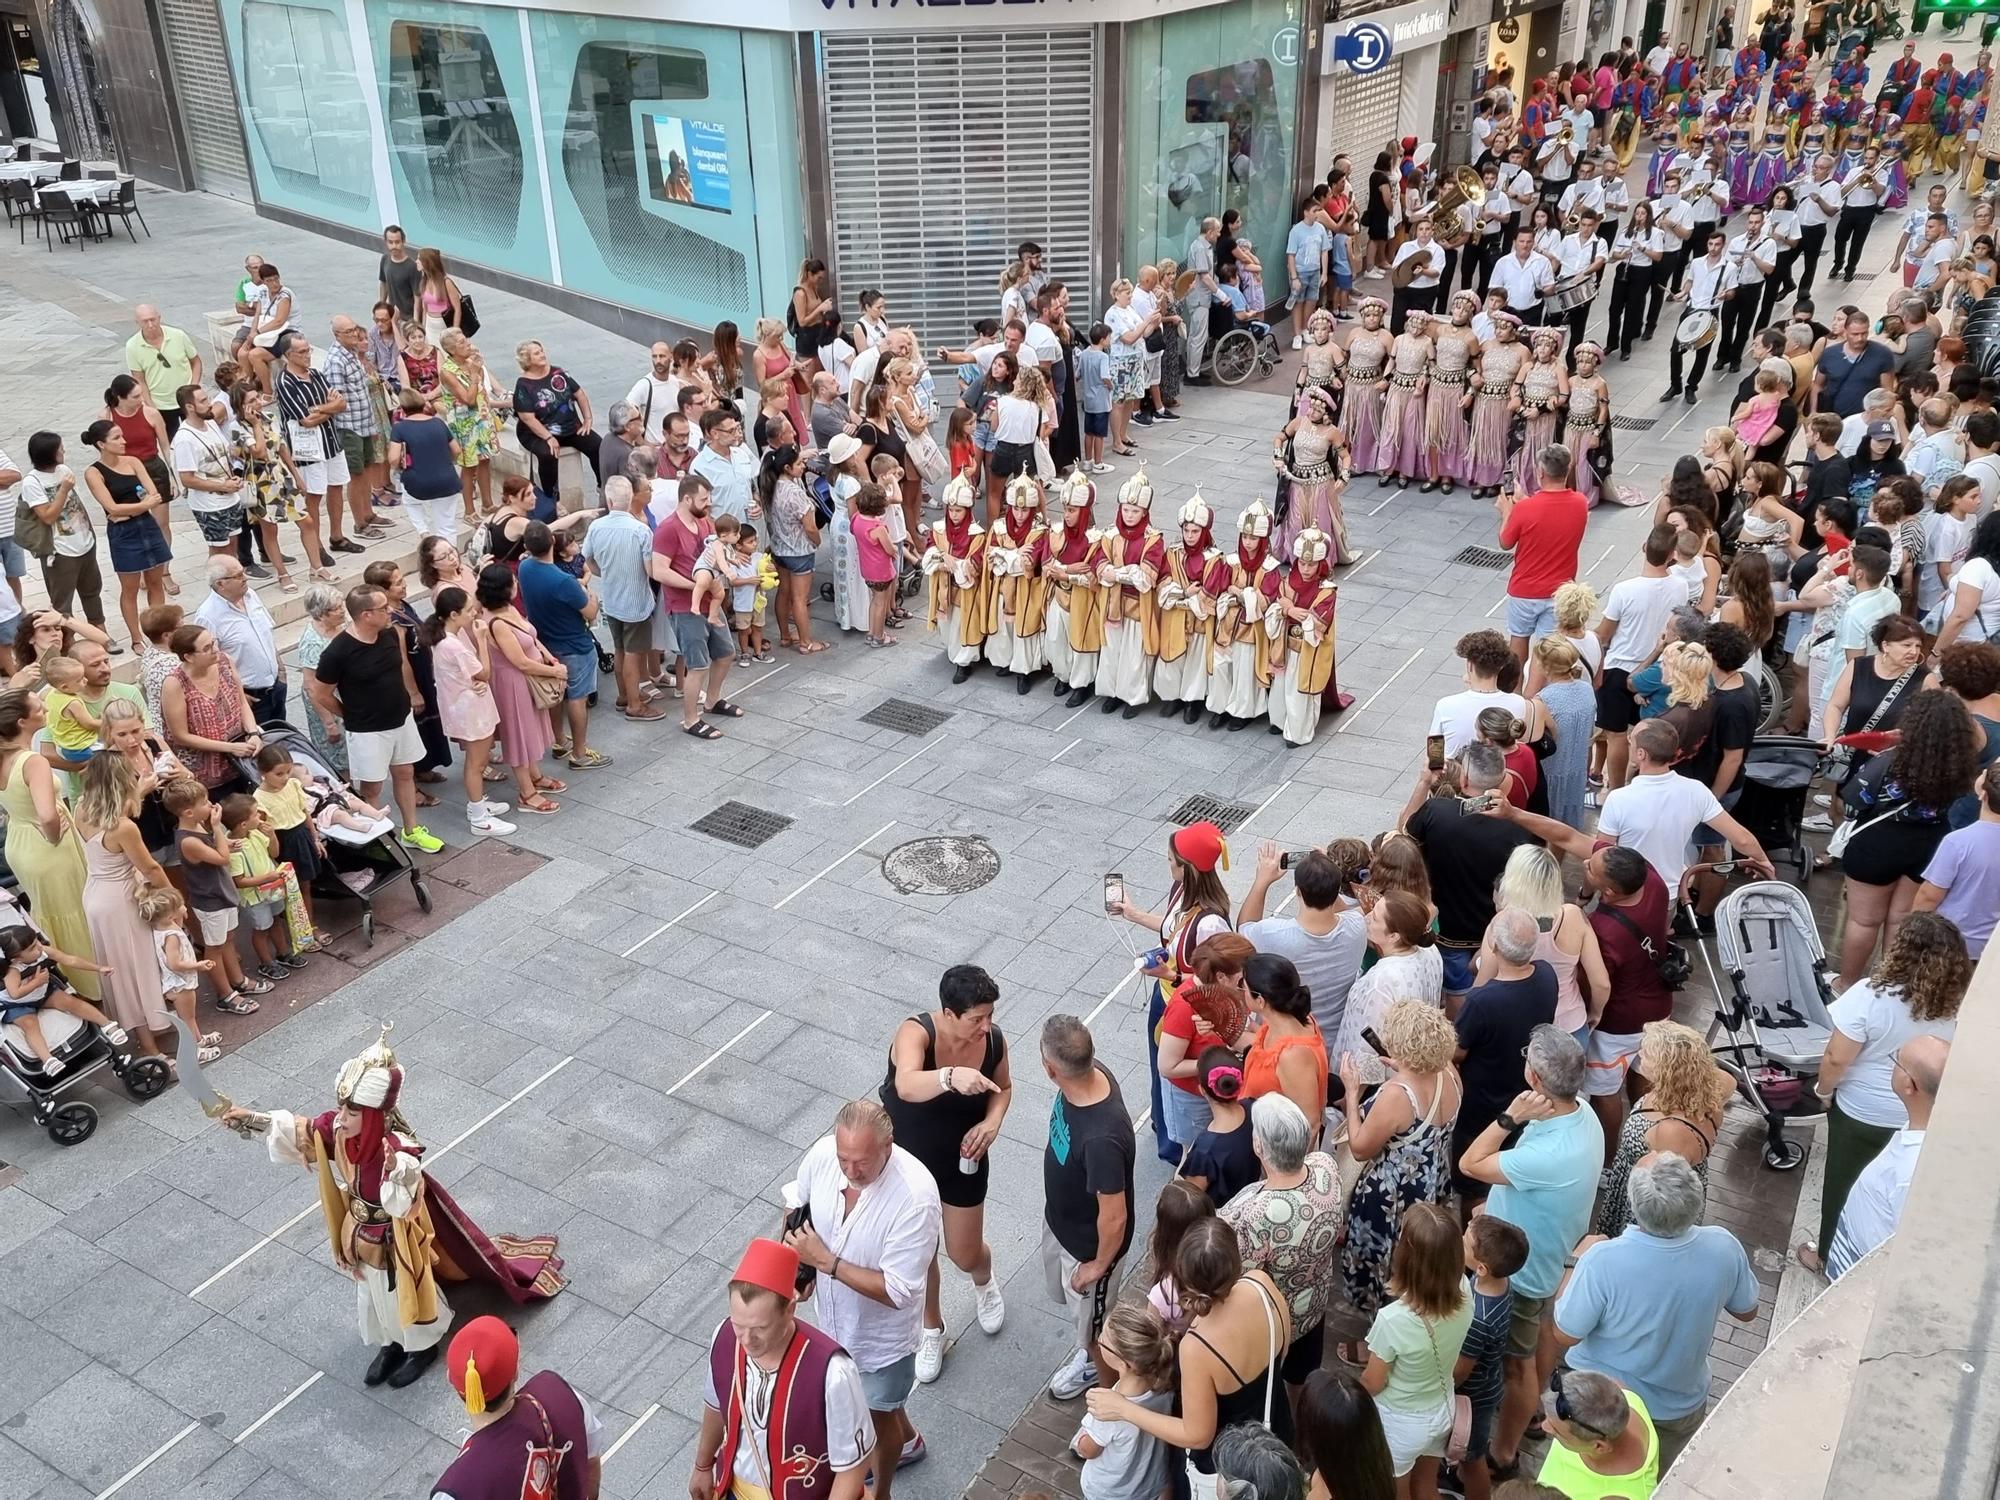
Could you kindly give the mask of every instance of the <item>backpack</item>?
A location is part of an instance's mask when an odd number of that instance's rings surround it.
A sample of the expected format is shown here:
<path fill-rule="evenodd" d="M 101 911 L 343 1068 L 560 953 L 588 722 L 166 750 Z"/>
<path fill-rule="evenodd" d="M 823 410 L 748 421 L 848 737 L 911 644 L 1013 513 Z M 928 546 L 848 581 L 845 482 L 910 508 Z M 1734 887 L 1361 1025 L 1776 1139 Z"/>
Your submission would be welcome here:
<path fill-rule="evenodd" d="M 23 493 L 16 503 L 14 537 L 17 543 L 27 552 L 39 560 L 45 561 L 54 555 L 54 528 L 39 518 L 28 500 L 23 485 Z"/>

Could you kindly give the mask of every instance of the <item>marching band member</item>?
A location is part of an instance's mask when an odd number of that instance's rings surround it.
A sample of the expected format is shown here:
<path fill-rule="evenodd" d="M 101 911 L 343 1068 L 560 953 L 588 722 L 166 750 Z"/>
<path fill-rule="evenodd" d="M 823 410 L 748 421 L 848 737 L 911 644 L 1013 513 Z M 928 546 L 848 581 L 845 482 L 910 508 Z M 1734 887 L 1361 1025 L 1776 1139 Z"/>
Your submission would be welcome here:
<path fill-rule="evenodd" d="M 1386 391 L 1373 467 L 1385 477 L 1393 476 L 1399 488 L 1406 489 L 1423 464 L 1425 377 L 1431 358 L 1432 342 L 1428 335 L 1429 315 L 1413 308 L 1407 330 L 1393 340 L 1389 374 L 1383 384 Z"/>
<path fill-rule="evenodd" d="M 1273 519 L 1261 500 L 1253 500 L 1239 516 L 1236 552 L 1216 557 L 1203 590 L 1215 603 L 1207 703 L 1210 729 L 1227 726 L 1236 732 L 1266 713 L 1272 677 L 1271 638 L 1265 628 L 1265 616 L 1276 607 L 1281 568 L 1268 543 Z"/>
<path fill-rule="evenodd" d="M 1294 410 L 1303 410 L 1304 392 L 1308 386 L 1322 388 L 1338 403 L 1342 389 L 1343 352 L 1333 338 L 1335 319 L 1324 307 L 1313 312 L 1307 320 L 1297 385 L 1299 396 Z"/>
<path fill-rule="evenodd" d="M 1159 640 L 1156 589 L 1166 561 L 1163 536 L 1149 524 L 1153 490 L 1142 466 L 1120 489 L 1113 527 L 1101 535 L 1096 554 L 1096 575 L 1104 597 L 1104 641 L 1096 678 L 1104 696 L 1103 711 L 1109 713 L 1123 704 L 1125 719 L 1135 718 L 1149 699 Z"/>
<path fill-rule="evenodd" d="M 1212 630 L 1216 604 L 1206 591 L 1209 576 L 1221 556 L 1212 539 L 1213 511 L 1197 492 L 1179 509 L 1179 542 L 1165 553 L 1165 572 L 1158 585 L 1158 655 L 1154 673 L 1154 690 L 1161 702 L 1164 716 L 1183 711 L 1187 724 L 1199 719 L 1211 687 Z M 1315 403 L 1330 399 L 1322 394 L 1308 398 Z"/>
<path fill-rule="evenodd" d="M 1428 217 L 1418 217 L 1413 224 L 1414 238 L 1399 247 L 1392 263 L 1392 281 L 1398 283 L 1393 287 L 1390 332 L 1402 334 L 1409 313 L 1420 311 L 1429 314 L 1434 310 L 1439 287 L 1445 271 L 1445 249 L 1434 241 L 1432 224 Z M 1401 267 L 1413 262 L 1418 263 L 1413 271 L 1399 273 Z"/>
<path fill-rule="evenodd" d="M 1554 441 L 1570 380 L 1559 356 L 1565 338 L 1561 329 L 1541 328 L 1530 335 L 1531 358 L 1516 378 L 1511 409 L 1522 417 L 1522 445 L 1515 459 L 1515 491 L 1520 494 L 1532 493 L 1537 486 L 1536 455 Z"/>
<path fill-rule="evenodd" d="M 1478 210 L 1474 238 L 1467 247 L 1461 286 L 1476 286 L 1482 299 L 1489 290 L 1493 268 L 1504 253 L 1507 241 L 1506 226 L 1512 207 L 1500 186 L 1502 164 L 1489 161 L 1480 169 L 1485 195 Z"/>
<path fill-rule="evenodd" d="M 1279 584 L 1276 608 L 1266 616 L 1266 631 L 1273 641 L 1275 674 L 1269 705 L 1270 733 L 1281 734 L 1290 746 L 1303 746 L 1311 743 L 1324 707 L 1330 701 L 1337 710 L 1349 706 L 1353 698 L 1338 691 L 1335 675 L 1335 621 L 1336 591 L 1327 562 L 1329 543 L 1325 535 L 1309 529 L 1298 536 L 1293 549 L 1294 564 Z"/>
<path fill-rule="evenodd" d="M 1744 346 L 1751 333 L 1767 279 L 1776 268 L 1778 247 L 1767 231 L 1764 210 L 1754 206 L 1748 210 L 1744 231 L 1727 241 L 1726 252 L 1738 289 L 1724 304 L 1721 312 L 1722 326 L 1716 369 L 1717 373 L 1740 371 Z"/>
<path fill-rule="evenodd" d="M 1608 251 L 1615 242 L 1620 224 L 1632 207 L 1629 190 L 1622 176 L 1612 171 L 1608 162 L 1603 165 L 1598 179 L 1603 189 L 1602 215 L 1598 232 Z"/>
<path fill-rule="evenodd" d="M 1353 562 L 1340 501 L 1348 476 L 1346 440 L 1339 429 L 1332 398 L 1323 391 L 1310 390 L 1298 413 L 1277 436 L 1273 457 L 1281 488 L 1289 491 L 1275 544 L 1281 556 L 1297 533 L 1309 527 L 1328 532 L 1336 541 L 1335 565 Z"/>
<path fill-rule="evenodd" d="M 1690 243 L 1694 247 L 1705 246 L 1709 231 L 1718 227 L 1730 211 L 1731 197 L 1726 175 L 1723 138 L 1719 133 L 1711 139 L 1710 154 L 1701 162 L 1700 175 L 1687 191 L 1693 206 L 1694 230 Z"/>
<path fill-rule="evenodd" d="M 1491 286 L 1505 293 L 1507 310 L 1526 326 L 1535 326 L 1541 322 L 1542 298 L 1554 277 L 1549 262 L 1535 251 L 1533 230 L 1530 224 L 1525 224 L 1514 233 L 1512 250 L 1498 262 L 1494 269 Z"/>
<path fill-rule="evenodd" d="M 1032 676 L 1047 666 L 1048 581 L 1034 565 L 1046 532 L 1041 487 L 1032 475 L 1023 472 L 1008 483 L 1005 504 L 988 536 L 985 656 L 1001 676 L 1014 675 L 1019 696 L 1028 693 Z"/>
<path fill-rule="evenodd" d="M 1529 350 L 1519 342 L 1520 320 L 1511 311 L 1501 310 L 1493 313 L 1494 337 L 1480 351 L 1472 410 L 1466 473 L 1477 497 L 1498 495 L 1506 471 L 1515 382 L 1529 359 Z"/>
<path fill-rule="evenodd" d="M 1425 454 L 1429 465 L 1424 490 L 1438 486 L 1449 495 L 1459 480 L 1468 479 L 1468 445 L 1469 371 L 1478 354 L 1478 341 L 1469 324 L 1478 302 L 1471 292 L 1460 292 L 1452 298 L 1449 324 L 1437 327 L 1433 334 L 1433 350 L 1428 375 L 1425 414 Z M 1352 560 L 1344 534 L 1334 529 L 1334 566 Z"/>
<path fill-rule="evenodd" d="M 1851 283 L 1856 273 L 1859 259 L 1882 202 L 1885 179 L 1878 152 L 1873 146 L 1864 149 L 1859 163 L 1840 180 L 1841 206 L 1834 237 L 1832 276 Z"/>
<path fill-rule="evenodd" d="M 1724 253 L 1726 241 L 1720 228 L 1708 233 L 1705 254 L 1688 267 L 1688 313 L 1705 313 L 1719 319 L 1721 304 L 1734 290 L 1735 273 Z M 1683 385 L 1684 360 L 1688 347 L 1676 330 L 1670 356 L 1671 383 L 1660 399 L 1667 402 L 1685 393 L 1686 403 L 1692 406 L 1698 399 L 1698 386 L 1710 358 L 1714 327 L 1711 323 L 1707 336 L 1694 349 L 1695 357 L 1691 376 Z"/>
<path fill-rule="evenodd" d="M 1634 209 L 1630 225 L 1619 233 L 1610 258 L 1616 265 L 1612 288 L 1606 346 L 1617 348 L 1621 360 L 1629 359 L 1633 340 L 1650 334 L 1646 326 L 1649 307 L 1657 302 L 1655 282 L 1667 253 L 1665 232 L 1655 226 L 1653 204 L 1643 202 Z"/>
<path fill-rule="evenodd" d="M 1611 469 L 1610 390 L 1603 376 L 1599 373 L 1604 352 L 1599 344 L 1586 340 L 1573 350 L 1577 369 L 1568 384 L 1565 439 L 1573 455 L 1575 471 L 1571 483 L 1593 507 L 1605 494 Z"/>
<path fill-rule="evenodd" d="M 1753 326 L 1759 328 L 1768 326 L 1777 302 L 1790 295 L 1797 284 L 1795 270 L 1801 249 L 1801 230 L 1795 190 L 1789 183 L 1779 183 L 1772 192 L 1766 215 L 1766 228 L 1777 250 L 1775 270 L 1764 282 L 1763 294 Z"/>
<path fill-rule="evenodd" d="M 1798 283 L 1798 293 L 1810 296 L 1830 227 L 1836 224 L 1843 205 L 1840 185 L 1834 178 L 1835 158 L 1823 152 L 1813 159 L 1807 176 L 1799 186 L 1799 219 L 1800 251 L 1805 271 Z"/>
<path fill-rule="evenodd" d="M 981 657 L 987 617 L 987 532 L 972 519 L 975 496 L 970 482 L 961 473 L 945 486 L 943 497 L 944 516 L 932 523 L 921 566 L 930 583 L 926 630 L 941 635 L 947 657 L 954 667 L 953 683 L 966 681 Z"/>
<path fill-rule="evenodd" d="M 1599 216 L 1596 210 L 1587 207 L 1579 211 L 1577 230 L 1562 237 L 1558 247 L 1558 271 L 1561 282 L 1574 285 L 1580 278 L 1598 278 L 1607 261 L 1606 246 L 1597 234 Z M 1595 282 L 1590 285 L 1591 298 L 1547 321 L 1568 325 L 1570 349 L 1582 340 L 1593 306 L 1597 286 Z"/>
<path fill-rule="evenodd" d="M 1375 459 L 1385 399 L 1383 377 L 1393 342 L 1382 326 L 1387 307 L 1379 298 L 1367 297 L 1358 304 L 1362 326 L 1350 338 L 1345 352 L 1346 373 L 1341 425 L 1348 440 L 1355 472 L 1370 473 L 1377 471 Z"/>
<path fill-rule="evenodd" d="M 1541 192 L 1529 166 L 1530 146 L 1517 141 L 1508 150 L 1505 163 L 1499 174 L 1499 181 L 1510 211 L 1505 230 L 1506 242 L 1511 243 L 1515 235 L 1528 222 L 1528 216 L 1539 199 Z"/>
<path fill-rule="evenodd" d="M 1079 707 L 1092 697 L 1104 640 L 1103 593 L 1096 580 L 1097 549 L 1100 535 L 1094 528 L 1095 485 L 1078 470 L 1063 481 L 1059 492 L 1060 518 L 1046 529 L 1031 551 L 1035 573 L 1048 581 L 1045 651 L 1058 697 L 1067 692 L 1066 706 Z"/>
<path fill-rule="evenodd" d="M 1586 207 L 1596 213 L 1601 221 L 1605 199 L 1605 184 L 1598 174 L 1599 165 L 1595 153 L 1584 156 L 1578 165 L 1578 177 L 1564 190 L 1557 203 L 1558 220 L 1565 225 Z"/>
<path fill-rule="evenodd" d="M 1585 142 L 1578 139 L 1573 125 L 1563 117 L 1536 151 L 1535 168 L 1541 179 L 1541 198 L 1545 201 L 1554 202 L 1575 176 L 1577 158 Z"/>

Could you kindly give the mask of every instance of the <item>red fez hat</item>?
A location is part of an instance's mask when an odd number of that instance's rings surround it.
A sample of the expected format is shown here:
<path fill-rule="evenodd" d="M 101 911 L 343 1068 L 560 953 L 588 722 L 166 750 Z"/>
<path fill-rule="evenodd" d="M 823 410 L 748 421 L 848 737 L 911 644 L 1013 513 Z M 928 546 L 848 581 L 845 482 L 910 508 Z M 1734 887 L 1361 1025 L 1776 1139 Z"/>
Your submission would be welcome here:
<path fill-rule="evenodd" d="M 476 1318 L 459 1330 L 450 1341 L 446 1357 L 448 1380 L 461 1397 L 469 1413 L 476 1415 L 486 1410 L 488 1395 L 510 1388 L 518 1375 L 519 1345 L 514 1331 L 498 1317 L 487 1315 Z"/>
<path fill-rule="evenodd" d="M 1201 821 L 1180 829 L 1171 840 L 1175 852 L 1192 867 L 1201 872 L 1212 872 L 1219 862 L 1224 870 L 1229 868 L 1226 842 L 1220 828 L 1212 822 Z"/>
<path fill-rule="evenodd" d="M 731 1280 L 760 1288 L 788 1300 L 796 1298 L 799 1261 L 796 1251 L 776 1241 L 764 1237 L 750 1241 Z"/>

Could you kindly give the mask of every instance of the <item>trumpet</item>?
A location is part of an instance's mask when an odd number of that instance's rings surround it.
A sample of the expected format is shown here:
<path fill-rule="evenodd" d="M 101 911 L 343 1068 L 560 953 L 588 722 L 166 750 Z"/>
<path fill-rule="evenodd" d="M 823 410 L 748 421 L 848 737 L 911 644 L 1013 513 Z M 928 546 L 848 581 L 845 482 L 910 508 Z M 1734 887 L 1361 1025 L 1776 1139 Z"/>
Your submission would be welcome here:
<path fill-rule="evenodd" d="M 1563 123 L 1559 139 L 1562 145 L 1567 146 L 1574 142 L 1574 124 L 1566 119 Z"/>

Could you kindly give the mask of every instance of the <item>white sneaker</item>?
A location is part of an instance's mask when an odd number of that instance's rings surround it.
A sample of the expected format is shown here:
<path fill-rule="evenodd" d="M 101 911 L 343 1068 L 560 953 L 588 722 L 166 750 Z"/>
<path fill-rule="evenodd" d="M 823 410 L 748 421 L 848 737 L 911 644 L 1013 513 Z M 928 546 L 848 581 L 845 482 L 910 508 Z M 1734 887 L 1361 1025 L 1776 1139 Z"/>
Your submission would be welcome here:
<path fill-rule="evenodd" d="M 1821 807 L 1830 807 L 1832 798 L 1830 791 L 1813 794 L 1812 800 L 1815 805 Z"/>
<path fill-rule="evenodd" d="M 1297 351 L 1303 349 L 1303 338 L 1302 334 L 1295 334 L 1291 341 L 1291 349 Z"/>
<path fill-rule="evenodd" d="M 983 1331 L 990 1335 L 999 1333 L 1003 1325 L 1005 1314 L 1004 1299 L 996 1278 L 982 1286 L 975 1284 L 974 1289 L 978 1322 Z"/>
<path fill-rule="evenodd" d="M 1803 818 L 1801 826 L 1805 831 L 1820 832 L 1830 832 L 1834 826 L 1830 815 L 1826 813 L 1814 813 Z"/>
<path fill-rule="evenodd" d="M 487 817 L 502 817 L 510 811 L 510 803 L 488 799 L 479 804 Z"/>
<path fill-rule="evenodd" d="M 1059 1400 L 1073 1399 L 1096 1384 L 1098 1376 L 1097 1368 L 1084 1350 L 1073 1350 L 1065 1362 L 1051 1378 L 1048 1388 L 1050 1395 Z"/>
<path fill-rule="evenodd" d="M 469 824 L 472 834 L 483 836 L 504 836 L 516 832 L 516 824 L 490 816 L 469 818 Z"/>
<path fill-rule="evenodd" d="M 945 1329 L 925 1327 L 921 1331 L 919 1347 L 916 1353 L 915 1373 L 918 1383 L 927 1384 L 935 1382 L 941 1374 L 946 1345 Z"/>

